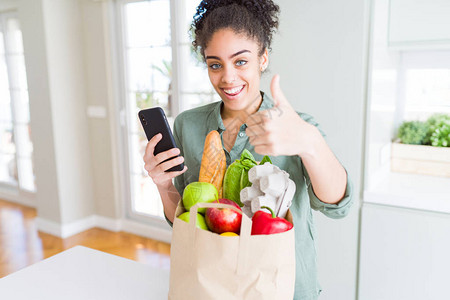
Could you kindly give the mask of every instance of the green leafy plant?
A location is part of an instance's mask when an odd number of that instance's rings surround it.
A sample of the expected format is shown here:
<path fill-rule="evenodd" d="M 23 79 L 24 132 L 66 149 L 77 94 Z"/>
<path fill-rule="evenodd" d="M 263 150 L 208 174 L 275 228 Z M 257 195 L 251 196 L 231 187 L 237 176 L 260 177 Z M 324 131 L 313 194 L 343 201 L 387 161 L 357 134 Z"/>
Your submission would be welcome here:
<path fill-rule="evenodd" d="M 419 121 L 406 121 L 402 123 L 398 131 L 398 138 L 405 144 L 428 145 L 439 147 L 450 147 L 450 115 L 444 114 L 434 114 L 428 118 L 425 122 Z"/>
<path fill-rule="evenodd" d="M 171 61 L 163 60 L 162 62 L 162 66 L 152 65 L 153 69 L 157 70 L 159 72 L 170 80 L 172 79 L 172 63 Z"/>
<path fill-rule="evenodd" d="M 423 144 L 428 133 L 428 124 L 424 122 L 418 121 L 408 121 L 402 123 L 400 127 L 398 132 L 398 136 L 403 144 L 414 144 L 419 145 Z"/>
<path fill-rule="evenodd" d="M 450 147 L 450 115 L 442 114 L 435 114 L 430 117 L 427 121 L 428 127 L 428 131 L 425 143 L 438 147 Z"/>

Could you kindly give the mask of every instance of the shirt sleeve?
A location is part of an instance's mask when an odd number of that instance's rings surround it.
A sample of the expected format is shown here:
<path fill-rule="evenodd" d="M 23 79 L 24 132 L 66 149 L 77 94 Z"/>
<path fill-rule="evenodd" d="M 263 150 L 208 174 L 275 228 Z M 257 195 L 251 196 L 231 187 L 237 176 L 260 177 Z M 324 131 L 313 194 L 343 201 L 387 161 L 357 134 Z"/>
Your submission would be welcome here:
<path fill-rule="evenodd" d="M 311 208 L 322 213 L 327 216 L 334 219 L 339 219 L 344 217 L 348 214 L 353 203 L 353 185 L 348 175 L 347 170 L 345 170 L 347 175 L 347 183 L 344 196 L 338 203 L 334 204 L 325 203 L 318 198 L 315 194 L 308 174 L 306 170 L 302 164 L 302 167 L 304 172 L 309 195 Z"/>
<path fill-rule="evenodd" d="M 181 124 L 181 115 L 180 115 L 175 119 L 174 126 L 174 130 L 173 134 L 175 142 L 177 146 L 180 150 L 180 155 L 184 157 L 184 155 L 181 132 L 182 125 Z M 175 187 L 180 194 L 181 196 L 184 189 L 184 174 L 181 174 L 173 179 L 173 182 Z"/>
<path fill-rule="evenodd" d="M 349 212 L 350 208 L 353 203 L 353 186 L 346 169 L 347 179 L 347 183 L 345 193 L 343 198 L 336 204 L 332 204 L 326 203 L 322 201 L 315 195 L 309 176 L 303 164 L 302 165 L 303 171 L 308 189 L 308 193 L 309 195 L 311 208 L 317 211 L 321 212 L 325 215 L 331 218 L 337 219 L 345 217 Z M 304 113 L 297 112 L 302 119 L 307 122 L 315 126 L 320 132 L 323 137 L 326 138 L 326 134 L 322 131 L 319 125 L 312 116 Z"/>
<path fill-rule="evenodd" d="M 173 134 L 176 145 L 180 150 L 180 156 L 184 156 L 182 141 L 180 133 L 181 123 L 181 119 L 179 118 L 180 114 L 175 120 L 174 123 L 174 127 Z M 178 192 L 182 195 L 184 180 L 184 174 L 181 174 L 173 179 L 173 183 Z M 172 227 L 173 227 L 173 223 L 169 220 L 165 214 L 164 215 L 164 216 L 168 224 Z"/>
<path fill-rule="evenodd" d="M 316 127 L 324 138 L 326 138 L 326 134 L 324 132 L 321 128 L 318 122 L 316 122 L 314 118 L 310 115 L 305 113 L 297 112 L 297 113 L 303 120 L 312 125 Z"/>

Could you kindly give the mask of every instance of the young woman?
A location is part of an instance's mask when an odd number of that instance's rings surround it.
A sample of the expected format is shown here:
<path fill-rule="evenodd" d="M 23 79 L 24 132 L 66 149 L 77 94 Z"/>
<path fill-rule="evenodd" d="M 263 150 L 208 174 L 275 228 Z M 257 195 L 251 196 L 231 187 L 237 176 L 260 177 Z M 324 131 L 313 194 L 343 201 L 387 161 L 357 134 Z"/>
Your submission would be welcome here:
<path fill-rule="evenodd" d="M 217 102 L 183 112 L 175 120 L 174 135 L 178 148 L 153 156 L 153 150 L 162 137 L 158 135 L 149 141 L 144 158 L 146 170 L 157 186 L 164 206 L 165 215 L 169 222 L 173 222 L 174 213 L 186 185 L 198 179 L 205 137 L 212 130 L 217 130 L 221 135 L 228 165 L 240 158 L 242 151 L 247 148 L 258 161 L 265 155 L 270 155 L 273 163 L 290 174 L 290 178 L 296 183 L 296 191 L 291 208 L 295 224 L 296 246 L 296 276 L 295 299 L 316 299 L 321 291 L 317 279 L 316 254 L 314 243 L 314 227 L 311 208 L 322 212 L 331 218 L 341 218 L 347 214 L 352 203 L 352 188 L 346 172 L 327 145 L 317 124 L 309 115 L 296 112 L 281 91 L 279 75 L 274 76 L 271 85 L 272 99 L 260 90 L 260 79 L 269 62 L 269 52 L 272 36 L 278 26 L 279 7 L 270 0 L 209 0 L 200 2 L 192 26 L 195 32 L 193 44 L 205 59 L 211 83 L 222 100 Z M 179 172 L 164 172 L 184 161 L 185 169 Z M 165 162 L 179 154 L 182 156 Z"/>

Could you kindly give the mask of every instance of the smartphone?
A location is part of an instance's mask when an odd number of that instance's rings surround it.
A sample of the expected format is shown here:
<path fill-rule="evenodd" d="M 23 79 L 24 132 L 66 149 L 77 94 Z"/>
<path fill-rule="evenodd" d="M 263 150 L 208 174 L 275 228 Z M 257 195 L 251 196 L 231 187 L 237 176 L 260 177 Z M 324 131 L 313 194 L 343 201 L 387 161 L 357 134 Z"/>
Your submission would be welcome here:
<path fill-rule="evenodd" d="M 139 118 L 147 138 L 149 140 L 159 133 L 162 133 L 162 138 L 155 147 L 154 154 L 155 155 L 173 148 L 177 148 L 174 138 L 166 117 L 164 111 L 161 107 L 155 107 L 153 108 L 146 109 L 139 111 L 138 116 Z M 181 171 L 184 169 L 184 165 L 182 162 L 181 164 L 173 167 L 167 170 L 169 172 L 177 171 Z M 170 158 L 164 161 L 164 162 L 169 160 L 174 158 Z"/>

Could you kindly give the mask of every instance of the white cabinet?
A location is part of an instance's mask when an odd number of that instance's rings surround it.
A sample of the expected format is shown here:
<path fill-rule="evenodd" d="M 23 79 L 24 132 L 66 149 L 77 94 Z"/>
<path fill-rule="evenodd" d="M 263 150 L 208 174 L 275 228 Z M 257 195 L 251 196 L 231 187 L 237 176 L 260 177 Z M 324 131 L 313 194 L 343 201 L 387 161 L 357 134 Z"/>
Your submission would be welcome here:
<path fill-rule="evenodd" d="M 413 300 L 436 299 L 449 299 L 448 289 L 450 266 L 450 216 L 446 214 L 428 212 L 370 204 L 364 203 L 362 209 L 359 280 L 359 299 L 370 300 L 380 300 L 403 299 Z"/>
<path fill-rule="evenodd" d="M 409 48 L 450 48 L 450 0 L 390 0 L 388 43 L 390 47 L 402 49 Z"/>

